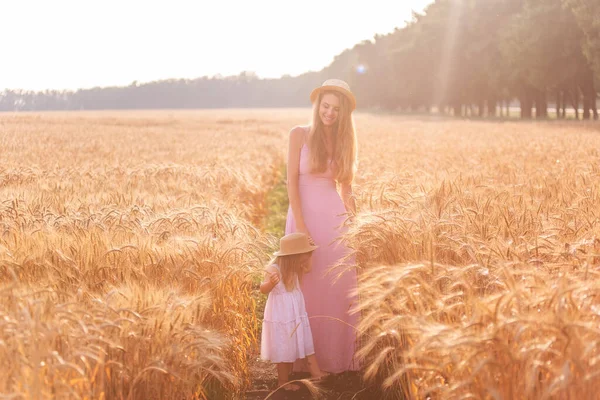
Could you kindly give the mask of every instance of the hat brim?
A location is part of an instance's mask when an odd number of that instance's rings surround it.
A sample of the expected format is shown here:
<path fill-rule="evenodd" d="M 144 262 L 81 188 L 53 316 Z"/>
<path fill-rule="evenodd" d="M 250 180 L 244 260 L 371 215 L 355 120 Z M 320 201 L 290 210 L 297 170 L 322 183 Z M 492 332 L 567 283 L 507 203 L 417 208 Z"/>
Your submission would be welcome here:
<path fill-rule="evenodd" d="M 282 256 L 300 254 L 307 253 L 311 252 L 315 250 L 320 246 L 310 246 L 306 249 L 301 249 L 294 252 L 284 252 L 278 251 L 272 254 L 275 256 Z"/>
<path fill-rule="evenodd" d="M 328 86 L 321 86 L 315 89 L 311 92 L 310 97 L 311 103 L 314 103 L 317 99 L 321 91 L 336 91 L 346 96 L 351 104 L 352 111 L 356 110 L 356 101 L 355 97 L 353 93 L 341 87 L 330 85 L 332 86 L 326 85 Z"/>

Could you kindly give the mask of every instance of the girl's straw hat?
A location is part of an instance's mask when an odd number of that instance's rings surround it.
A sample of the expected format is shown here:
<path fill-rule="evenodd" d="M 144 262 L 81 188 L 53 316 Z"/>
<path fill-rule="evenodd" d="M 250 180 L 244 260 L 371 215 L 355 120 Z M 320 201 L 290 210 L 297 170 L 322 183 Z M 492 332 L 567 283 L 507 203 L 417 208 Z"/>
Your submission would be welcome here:
<path fill-rule="evenodd" d="M 280 239 L 280 250 L 274 253 L 274 256 L 283 256 L 306 253 L 313 251 L 319 246 L 310 245 L 307 234 L 301 233 L 292 233 L 285 236 Z"/>
<path fill-rule="evenodd" d="M 356 100 L 354 95 L 351 91 L 349 85 L 345 81 L 337 79 L 329 79 L 324 82 L 321 87 L 316 88 L 311 92 L 310 97 L 311 102 L 314 103 L 317 99 L 320 92 L 330 90 L 339 92 L 346 96 L 350 102 L 353 111 L 356 107 Z"/>

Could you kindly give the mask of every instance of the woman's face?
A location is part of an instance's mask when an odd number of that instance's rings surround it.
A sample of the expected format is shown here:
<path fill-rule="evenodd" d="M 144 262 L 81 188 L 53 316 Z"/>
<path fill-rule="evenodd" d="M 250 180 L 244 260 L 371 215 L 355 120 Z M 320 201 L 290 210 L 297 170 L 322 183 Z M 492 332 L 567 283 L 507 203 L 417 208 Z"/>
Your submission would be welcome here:
<path fill-rule="evenodd" d="M 337 96 L 331 93 L 327 93 L 322 97 L 319 109 L 319 115 L 323 124 L 326 126 L 333 126 L 336 122 L 338 117 L 340 104 Z"/>

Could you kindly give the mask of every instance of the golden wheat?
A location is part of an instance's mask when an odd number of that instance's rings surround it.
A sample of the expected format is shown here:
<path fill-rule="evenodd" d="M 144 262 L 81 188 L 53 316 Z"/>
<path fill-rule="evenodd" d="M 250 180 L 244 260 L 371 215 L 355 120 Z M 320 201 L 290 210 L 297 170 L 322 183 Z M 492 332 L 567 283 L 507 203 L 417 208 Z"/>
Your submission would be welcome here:
<path fill-rule="evenodd" d="M 193 111 L 1 114 L 0 221 L 0 396 L 19 398 L 237 398 L 250 385 L 248 360 L 256 355 L 260 323 L 255 282 L 277 239 L 260 231 L 267 213 L 265 198 L 284 166 L 289 128 L 309 118 L 307 110 L 215 110 Z M 356 254 L 360 273 L 359 301 L 361 344 L 359 350 L 365 378 L 381 385 L 381 398 L 509 398 L 522 399 L 595 398 L 594 383 L 599 373 L 600 265 L 598 124 L 461 121 L 358 114 L 359 168 L 355 190 L 359 209 L 345 238 Z"/>
<path fill-rule="evenodd" d="M 366 118 L 371 131 L 363 137 L 359 198 L 362 209 L 351 226 L 347 242 L 354 248 L 361 268 L 360 301 L 362 343 L 359 355 L 366 361 L 365 378 L 381 383 L 387 398 L 454 399 L 462 398 L 502 399 L 597 398 L 593 388 L 600 369 L 599 302 L 597 294 L 600 284 L 600 226 L 598 216 L 600 174 L 597 164 L 600 141 L 597 125 L 545 123 L 498 123 L 463 121 L 400 121 L 394 118 Z"/>
<path fill-rule="evenodd" d="M 264 198 L 283 162 L 286 130 L 296 117 L 231 111 L 203 112 L 117 112 L 22 114 L 2 114 L 0 188 L 0 245 L 1 313 L 0 350 L 4 363 L 0 379 L 0 394 L 28 398 L 218 398 L 234 396 L 249 385 L 248 359 L 256 347 L 259 323 L 252 283 L 267 259 L 265 250 L 273 245 L 273 238 L 262 234 L 259 225 L 266 213 Z"/>

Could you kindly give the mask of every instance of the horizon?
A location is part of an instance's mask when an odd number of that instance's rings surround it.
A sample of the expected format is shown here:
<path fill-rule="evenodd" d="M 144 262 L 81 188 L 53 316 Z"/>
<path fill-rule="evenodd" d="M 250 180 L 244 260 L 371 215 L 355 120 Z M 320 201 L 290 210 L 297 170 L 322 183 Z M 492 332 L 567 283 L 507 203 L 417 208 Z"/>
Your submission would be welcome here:
<path fill-rule="evenodd" d="M 9 90 L 43 91 L 47 90 L 72 91 L 97 87 L 127 86 L 135 82 L 140 84 L 169 79 L 194 79 L 217 76 L 236 76 L 243 72 L 254 73 L 260 79 L 278 79 L 285 75 L 294 76 L 319 71 L 331 64 L 335 56 L 359 43 L 401 28 L 412 18 L 412 12 L 422 12 L 433 0 L 413 0 L 402 2 L 383 0 L 372 0 L 367 7 L 349 7 L 339 0 L 321 4 L 316 0 L 306 0 L 301 7 L 281 4 L 273 0 L 263 0 L 256 5 L 231 0 L 203 6 L 184 0 L 169 1 L 169 8 L 162 7 L 163 2 L 144 2 L 137 0 L 122 4 L 114 0 L 109 0 L 101 4 L 86 5 L 70 0 L 47 3 L 41 0 L 24 0 L 19 2 L 0 5 L 0 12 L 11 17 L 0 26 L 0 36 L 14 38 L 7 42 L 3 51 L 4 58 L 12 61 L 0 66 L 0 91 Z M 317 27 L 333 23 L 332 28 L 322 31 L 303 27 L 303 20 Z"/>

